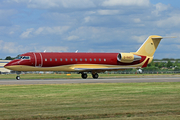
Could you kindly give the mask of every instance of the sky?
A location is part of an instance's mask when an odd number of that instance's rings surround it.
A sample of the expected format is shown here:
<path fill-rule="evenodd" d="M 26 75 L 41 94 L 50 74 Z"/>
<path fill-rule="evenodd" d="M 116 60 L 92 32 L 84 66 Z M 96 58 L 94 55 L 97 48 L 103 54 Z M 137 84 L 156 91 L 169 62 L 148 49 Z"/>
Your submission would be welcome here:
<path fill-rule="evenodd" d="M 30 52 L 42 52 L 46 50 L 48 52 L 74 52 L 78 49 L 78 52 L 135 52 L 150 35 L 171 36 L 176 36 L 176 38 L 163 39 L 153 57 L 157 59 L 168 58 L 180 58 L 180 7 L 180 0 L 0 0 L 0 58 L 4 59 L 7 56 L 15 57 L 19 54 Z"/>

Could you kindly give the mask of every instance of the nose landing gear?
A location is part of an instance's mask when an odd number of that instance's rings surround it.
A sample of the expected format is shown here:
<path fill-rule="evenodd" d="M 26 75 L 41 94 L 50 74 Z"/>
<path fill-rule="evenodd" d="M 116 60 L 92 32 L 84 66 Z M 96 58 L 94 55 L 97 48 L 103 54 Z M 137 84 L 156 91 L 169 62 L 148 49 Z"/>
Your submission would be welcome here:
<path fill-rule="evenodd" d="M 20 76 L 16 76 L 16 80 L 20 80 Z"/>
<path fill-rule="evenodd" d="M 16 74 L 17 74 L 16 79 L 16 80 L 20 80 L 20 77 L 21 71 L 17 71 Z"/>

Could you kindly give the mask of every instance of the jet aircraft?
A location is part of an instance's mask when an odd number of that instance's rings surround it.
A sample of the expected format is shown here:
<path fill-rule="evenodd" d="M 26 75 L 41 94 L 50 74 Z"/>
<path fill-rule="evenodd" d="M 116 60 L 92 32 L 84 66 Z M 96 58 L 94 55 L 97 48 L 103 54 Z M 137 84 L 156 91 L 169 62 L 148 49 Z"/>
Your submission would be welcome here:
<path fill-rule="evenodd" d="M 123 70 L 133 68 L 140 69 L 146 67 L 153 59 L 154 54 L 160 42 L 163 37 L 155 35 L 151 35 L 147 39 L 136 52 L 124 53 L 82 53 L 74 52 L 76 53 L 62 52 L 30 52 L 23 54 L 20 55 L 15 59 L 5 65 L 4 67 L 11 70 L 17 71 L 17 75 L 16 79 L 19 80 L 20 78 L 19 72 L 24 71 L 62 71 L 73 72 L 77 72 L 81 73 L 81 77 L 84 79 L 88 78 L 87 73 L 89 72 L 91 73 L 93 78 L 96 79 L 99 77 L 98 73 L 108 71 L 112 71 Z"/>

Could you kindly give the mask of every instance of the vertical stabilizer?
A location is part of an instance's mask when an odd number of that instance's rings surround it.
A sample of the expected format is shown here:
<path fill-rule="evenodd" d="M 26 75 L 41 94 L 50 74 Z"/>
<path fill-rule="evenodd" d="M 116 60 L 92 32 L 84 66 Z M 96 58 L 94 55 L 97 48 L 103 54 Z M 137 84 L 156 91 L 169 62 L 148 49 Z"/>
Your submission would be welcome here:
<path fill-rule="evenodd" d="M 151 37 L 150 35 L 147 39 L 137 51 L 136 54 L 146 56 L 153 57 L 154 54 L 162 38 L 161 36 L 153 35 Z"/>

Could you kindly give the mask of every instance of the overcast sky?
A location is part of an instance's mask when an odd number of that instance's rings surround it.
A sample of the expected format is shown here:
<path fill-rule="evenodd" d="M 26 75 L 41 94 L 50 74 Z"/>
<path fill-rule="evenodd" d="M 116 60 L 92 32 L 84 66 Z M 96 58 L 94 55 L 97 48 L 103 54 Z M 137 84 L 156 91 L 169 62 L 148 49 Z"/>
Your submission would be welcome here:
<path fill-rule="evenodd" d="M 28 52 L 37 52 L 46 50 L 48 52 L 74 52 L 77 50 L 80 52 L 135 52 L 141 45 L 149 35 L 172 36 L 178 36 L 174 39 L 163 39 L 153 57 L 158 59 L 163 58 L 180 58 L 180 1 L 178 0 L 0 0 L 0 58 L 4 58 L 7 56 L 15 57 L 20 54 Z"/>

